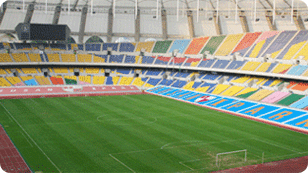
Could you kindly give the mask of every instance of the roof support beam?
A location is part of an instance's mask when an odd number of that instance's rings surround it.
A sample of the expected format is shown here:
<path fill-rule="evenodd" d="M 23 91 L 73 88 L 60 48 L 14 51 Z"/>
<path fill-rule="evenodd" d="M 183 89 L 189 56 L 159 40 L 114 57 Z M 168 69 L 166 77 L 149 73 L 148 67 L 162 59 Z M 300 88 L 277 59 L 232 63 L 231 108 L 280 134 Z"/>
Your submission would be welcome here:
<path fill-rule="evenodd" d="M 2 5 L 2 12 L 0 14 L 0 24 L 1 24 L 7 8 L 7 1 L 5 1 Z"/>
<path fill-rule="evenodd" d="M 140 40 L 140 9 L 137 9 L 137 15 L 135 21 L 135 42 L 139 42 Z"/>
<path fill-rule="evenodd" d="M 249 29 L 247 21 L 247 17 L 245 16 L 245 12 L 241 11 L 240 13 L 239 11 L 239 16 L 243 32 L 247 33 L 248 31 L 249 33 Z"/>
<path fill-rule="evenodd" d="M 162 9 L 161 12 L 162 27 L 162 34 L 163 40 L 166 40 L 168 36 L 167 33 L 167 13 L 165 9 Z"/>
<path fill-rule="evenodd" d="M 35 3 L 33 0 L 33 2 L 29 4 L 27 10 L 26 15 L 24 21 L 24 23 L 30 23 L 33 15 Z"/>
<path fill-rule="evenodd" d="M 272 11 L 267 11 L 265 15 L 268 25 L 271 31 L 277 30 L 276 23 L 273 22 L 273 17 L 272 13 L 273 15 Z"/>
<path fill-rule="evenodd" d="M 306 30 L 305 26 L 303 22 L 300 14 L 299 13 L 297 17 L 296 13 L 297 15 L 297 10 L 294 10 L 293 16 L 293 20 L 297 28 L 297 30 Z"/>
<path fill-rule="evenodd" d="M 52 24 L 58 24 L 60 16 L 62 5 L 62 3 L 60 3 L 56 6 L 53 18 Z M 69 8 L 68 10 L 70 10 Z"/>
<path fill-rule="evenodd" d="M 107 42 L 111 42 L 112 41 L 113 31 L 113 20 L 114 18 L 113 13 L 113 9 L 111 8 L 109 8 L 108 15 L 108 21 L 107 36 Z"/>
<path fill-rule="evenodd" d="M 193 14 L 191 10 L 187 11 L 187 17 L 189 30 L 189 34 L 190 38 L 194 38 L 195 36 L 194 26 L 193 19 Z"/>
<path fill-rule="evenodd" d="M 220 17 L 218 16 L 216 16 L 216 12 L 213 16 L 213 21 L 215 26 L 216 34 L 218 35 L 222 35 L 221 25 L 220 21 Z"/>
<path fill-rule="evenodd" d="M 76 0 L 73 6 L 72 11 L 75 11 L 78 4 L 79 0 Z"/>
<path fill-rule="evenodd" d="M 86 4 L 82 9 L 81 19 L 80 21 L 79 34 L 78 43 L 81 43 L 79 44 L 83 43 L 85 31 L 86 19 L 87 19 L 88 5 Z"/>

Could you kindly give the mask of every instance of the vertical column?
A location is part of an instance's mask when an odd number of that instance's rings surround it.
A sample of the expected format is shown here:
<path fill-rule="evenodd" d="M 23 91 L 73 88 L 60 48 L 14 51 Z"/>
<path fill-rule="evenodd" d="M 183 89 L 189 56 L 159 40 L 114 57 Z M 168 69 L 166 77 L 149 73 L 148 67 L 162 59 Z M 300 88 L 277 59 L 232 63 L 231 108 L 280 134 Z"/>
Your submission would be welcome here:
<path fill-rule="evenodd" d="M 191 39 L 195 37 L 194 27 L 193 20 L 193 15 L 192 11 L 188 10 L 190 11 L 187 11 L 187 16 L 189 31 L 189 35 Z"/>
<path fill-rule="evenodd" d="M 168 38 L 167 31 L 167 13 L 165 9 L 162 9 L 161 12 L 162 27 L 162 36 L 163 40 L 166 40 Z"/>
<path fill-rule="evenodd" d="M 135 20 L 135 42 L 139 42 L 140 40 L 140 9 L 138 9 L 137 12 L 137 18 Z"/>
<path fill-rule="evenodd" d="M 108 12 L 108 21 L 107 36 L 107 42 L 111 42 L 112 41 L 113 31 L 113 11 L 111 7 Z"/>
<path fill-rule="evenodd" d="M 62 5 L 62 3 L 60 3 L 56 6 L 55 10 L 52 22 L 52 24 L 58 24 L 60 16 Z M 69 8 L 68 10 L 70 10 Z"/>
<path fill-rule="evenodd" d="M 297 13 L 299 11 L 295 10 L 294 9 L 294 13 L 292 13 L 296 15 L 293 15 L 293 20 L 297 28 L 297 30 L 305 30 L 306 29 L 304 24 L 303 23 L 301 16 L 300 14 L 299 16 L 299 13 L 297 17 Z"/>
<path fill-rule="evenodd" d="M 276 25 L 277 24 L 273 23 L 273 16 L 271 11 L 267 11 L 266 14 L 266 19 L 269 27 L 271 31 L 277 30 Z"/>
<path fill-rule="evenodd" d="M 1 24 L 7 8 L 7 1 L 5 1 L 2 5 L 2 12 L 0 14 L 0 24 Z"/>
<path fill-rule="evenodd" d="M 33 15 L 34 10 L 35 2 L 33 2 L 29 4 L 27 10 L 26 15 L 24 21 L 24 23 L 30 23 Z"/>
<path fill-rule="evenodd" d="M 88 8 L 88 7 L 87 3 L 82 9 L 82 13 L 81 18 L 79 32 L 79 36 L 78 40 L 79 44 L 82 44 L 83 42 L 85 30 L 86 21 Z"/>
<path fill-rule="evenodd" d="M 245 32 L 245 33 L 249 32 L 249 28 L 247 22 L 247 17 L 245 16 L 245 12 L 243 11 L 242 10 L 239 14 L 240 21 L 242 26 L 243 32 Z"/>
<path fill-rule="evenodd" d="M 219 16 L 216 16 L 216 14 L 213 15 L 213 20 L 215 27 L 215 28 L 217 35 L 222 35 L 221 25 Z M 217 19 L 218 17 L 218 21 Z"/>

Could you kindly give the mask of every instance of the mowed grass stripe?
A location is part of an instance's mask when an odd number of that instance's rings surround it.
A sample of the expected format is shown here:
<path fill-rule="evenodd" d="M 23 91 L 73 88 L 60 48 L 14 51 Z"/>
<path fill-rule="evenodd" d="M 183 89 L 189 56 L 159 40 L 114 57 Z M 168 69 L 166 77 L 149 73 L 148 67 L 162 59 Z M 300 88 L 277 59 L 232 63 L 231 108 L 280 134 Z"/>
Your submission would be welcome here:
<path fill-rule="evenodd" d="M 307 135 L 302 134 L 234 116 L 166 98 L 150 95 L 130 95 L 125 96 L 84 97 L 66 98 L 57 98 L 6 100 L 1 101 L 32 137 L 63 172 L 126 172 L 131 171 L 109 156 L 111 154 L 135 171 L 151 171 L 156 172 L 167 171 L 171 172 L 178 171 L 186 171 L 190 169 L 178 163 L 182 161 L 208 157 L 206 152 L 218 152 L 231 151 L 237 149 L 248 149 L 248 156 L 252 159 L 260 159 L 263 151 L 267 157 L 266 161 L 270 161 L 285 158 L 283 155 L 291 155 L 287 158 L 308 155 L 297 153 L 307 151 Z M 13 140 L 22 153 L 32 170 L 41 171 L 52 170 L 50 164 L 35 147 L 31 148 L 22 146 L 25 140 L 19 133 L 20 129 L 3 114 L 0 120 L 3 125 L 9 125 L 6 129 Z M 216 168 L 207 168 L 206 171 L 217 170 Z M 47 165 L 46 169 L 37 165 Z M 166 146 L 163 150 L 161 146 Z M 202 154 L 197 151 L 202 151 Z"/>

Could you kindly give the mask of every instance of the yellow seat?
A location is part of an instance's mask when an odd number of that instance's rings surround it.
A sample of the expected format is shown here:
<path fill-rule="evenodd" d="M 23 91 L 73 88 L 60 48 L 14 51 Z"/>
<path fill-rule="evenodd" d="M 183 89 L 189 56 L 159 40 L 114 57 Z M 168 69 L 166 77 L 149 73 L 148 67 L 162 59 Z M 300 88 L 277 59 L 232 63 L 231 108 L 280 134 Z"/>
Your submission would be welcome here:
<path fill-rule="evenodd" d="M 12 53 L 13 58 L 15 61 L 16 62 L 29 62 L 27 57 L 25 53 Z"/>
<path fill-rule="evenodd" d="M 84 83 L 92 84 L 91 83 L 91 76 L 79 76 L 79 83 L 83 84 Z M 103 83 L 101 84 L 104 84 L 104 80 L 103 78 Z M 103 77 L 105 76 L 101 76 L 99 77 Z M 98 76 L 93 76 L 96 77 Z M 93 81 L 94 83 L 94 80 Z"/>
<path fill-rule="evenodd" d="M 255 62 L 249 61 L 251 62 L 247 62 L 241 70 L 246 71 L 255 71 L 255 69 L 262 63 L 260 62 Z"/>
<path fill-rule="evenodd" d="M 305 46 L 303 46 L 303 47 L 294 57 L 293 59 L 298 59 L 299 56 L 304 56 L 304 60 L 308 60 L 308 44 L 307 42 Z"/>
<path fill-rule="evenodd" d="M 195 89 L 195 91 L 200 92 L 206 92 L 209 88 L 209 86 L 205 86 L 207 87 L 199 87 Z"/>
<path fill-rule="evenodd" d="M 140 50 L 145 49 L 146 52 L 151 52 L 151 51 L 153 47 L 155 42 L 154 41 L 151 41 L 147 42 L 139 42 L 137 46 L 136 51 L 137 52 L 142 51 Z"/>
<path fill-rule="evenodd" d="M 218 94 L 220 94 L 228 88 L 230 87 L 230 85 L 222 84 L 218 84 L 214 90 L 213 90 L 212 94 L 220 95 Z"/>
<path fill-rule="evenodd" d="M 275 81 L 271 83 L 270 87 L 272 87 L 277 85 L 281 83 L 283 81 L 278 79 L 277 80 L 273 80 Z"/>
<path fill-rule="evenodd" d="M 29 58 L 31 62 L 41 62 L 41 58 L 39 54 L 37 54 L 29 53 L 28 56 L 29 54 Z"/>
<path fill-rule="evenodd" d="M 274 92 L 273 90 L 261 89 L 263 90 L 260 90 L 247 98 L 247 99 L 255 101 L 259 101 L 266 97 Z"/>
<path fill-rule="evenodd" d="M 259 72 L 266 72 L 270 66 L 272 64 L 268 62 L 263 62 L 265 63 L 262 63 L 260 67 L 255 71 Z"/>
<path fill-rule="evenodd" d="M 285 73 L 288 69 L 290 69 L 291 66 L 292 68 L 292 64 L 278 64 L 274 70 L 273 69 L 272 73 L 277 73 L 277 74 L 281 73 Z"/>
<path fill-rule="evenodd" d="M 104 85 L 105 83 L 105 76 L 93 76 L 93 84 L 98 85 Z"/>
<path fill-rule="evenodd" d="M 40 76 L 35 76 L 36 81 L 41 85 L 51 85 L 51 83 L 48 77 Z"/>
<path fill-rule="evenodd" d="M 221 45 L 215 54 L 217 56 L 226 56 L 230 54 L 230 53 L 235 47 L 244 35 L 245 34 L 230 34 L 232 35 L 228 35 L 227 38 L 226 37 L 224 41 Z"/>
<path fill-rule="evenodd" d="M 39 72 L 34 68 L 22 68 L 22 71 L 26 74 L 34 74 L 35 72 L 35 74 Z"/>
<path fill-rule="evenodd" d="M 0 53 L 0 62 L 13 62 L 9 54 L 7 53 Z"/>
<path fill-rule="evenodd" d="M 195 90 L 191 87 L 194 85 L 194 81 L 191 81 L 187 83 L 183 88 L 183 89 L 190 90 Z"/>
<path fill-rule="evenodd" d="M 119 85 L 130 85 L 131 84 L 133 79 L 135 78 L 132 77 L 121 77 Z"/>
<path fill-rule="evenodd" d="M 7 74 L 4 69 L 0 69 L 0 74 L 4 75 Z"/>
<path fill-rule="evenodd" d="M 60 59 L 59 54 L 47 54 L 49 62 L 60 62 Z"/>
<path fill-rule="evenodd" d="M 15 85 L 18 84 L 23 82 L 17 77 L 6 77 L 6 78 L 11 84 Z"/>
<path fill-rule="evenodd" d="M 20 76 L 20 78 L 24 81 L 30 80 L 34 78 L 31 76 Z"/>
<path fill-rule="evenodd" d="M 242 84 L 249 80 L 251 78 L 248 76 L 244 76 L 246 77 L 241 77 L 237 79 L 231 81 L 231 82 L 236 83 Z"/>
<path fill-rule="evenodd" d="M 246 87 L 240 86 L 233 86 L 229 88 L 226 90 L 226 91 L 221 94 L 221 95 L 226 96 L 233 96 L 238 93 Z"/>
<path fill-rule="evenodd" d="M 0 86 L 3 87 L 8 87 L 12 85 L 2 77 L 0 77 Z"/>
<path fill-rule="evenodd" d="M 89 67 L 90 68 L 85 68 L 85 73 L 92 74 L 98 74 L 100 70 L 101 69 L 97 68 Z"/>
<path fill-rule="evenodd" d="M 53 68 L 55 73 L 68 73 L 68 69 L 65 67 L 55 67 Z"/>
<path fill-rule="evenodd" d="M 96 63 L 104 63 L 105 61 L 106 60 L 102 58 L 97 56 L 93 55 L 93 62 Z"/>
<path fill-rule="evenodd" d="M 141 80 L 143 79 L 139 78 L 141 77 L 137 77 L 137 79 L 136 77 L 132 84 L 133 85 L 140 86 L 140 87 L 144 85 L 145 82 Z"/>
<path fill-rule="evenodd" d="M 283 59 L 285 60 L 289 60 L 293 58 L 291 57 L 294 57 L 297 52 L 301 49 L 306 42 L 307 41 L 302 41 L 304 42 L 301 42 L 292 46 L 291 47 L 288 51 L 284 56 Z"/>
<path fill-rule="evenodd" d="M 76 62 L 76 56 L 73 54 L 61 54 L 62 62 Z"/>
<path fill-rule="evenodd" d="M 237 96 L 249 93 L 257 90 L 257 88 L 254 88 L 248 87 L 244 89 L 237 94 L 235 95 Z"/>
<path fill-rule="evenodd" d="M 77 56 L 78 62 L 92 62 L 92 55 L 90 54 L 78 54 Z"/>

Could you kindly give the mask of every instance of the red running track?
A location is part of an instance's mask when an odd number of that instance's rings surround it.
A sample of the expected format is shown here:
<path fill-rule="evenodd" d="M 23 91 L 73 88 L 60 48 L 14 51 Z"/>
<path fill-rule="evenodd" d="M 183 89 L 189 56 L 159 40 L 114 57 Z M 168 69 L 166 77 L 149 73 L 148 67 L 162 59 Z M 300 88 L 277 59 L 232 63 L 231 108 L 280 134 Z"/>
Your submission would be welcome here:
<path fill-rule="evenodd" d="M 12 173 L 18 173 L 22 172 L 24 173 L 28 173 L 32 172 L 20 154 L 17 149 L 12 142 L 5 131 L 1 125 L 0 126 L 0 163 L 2 170 Z"/>

